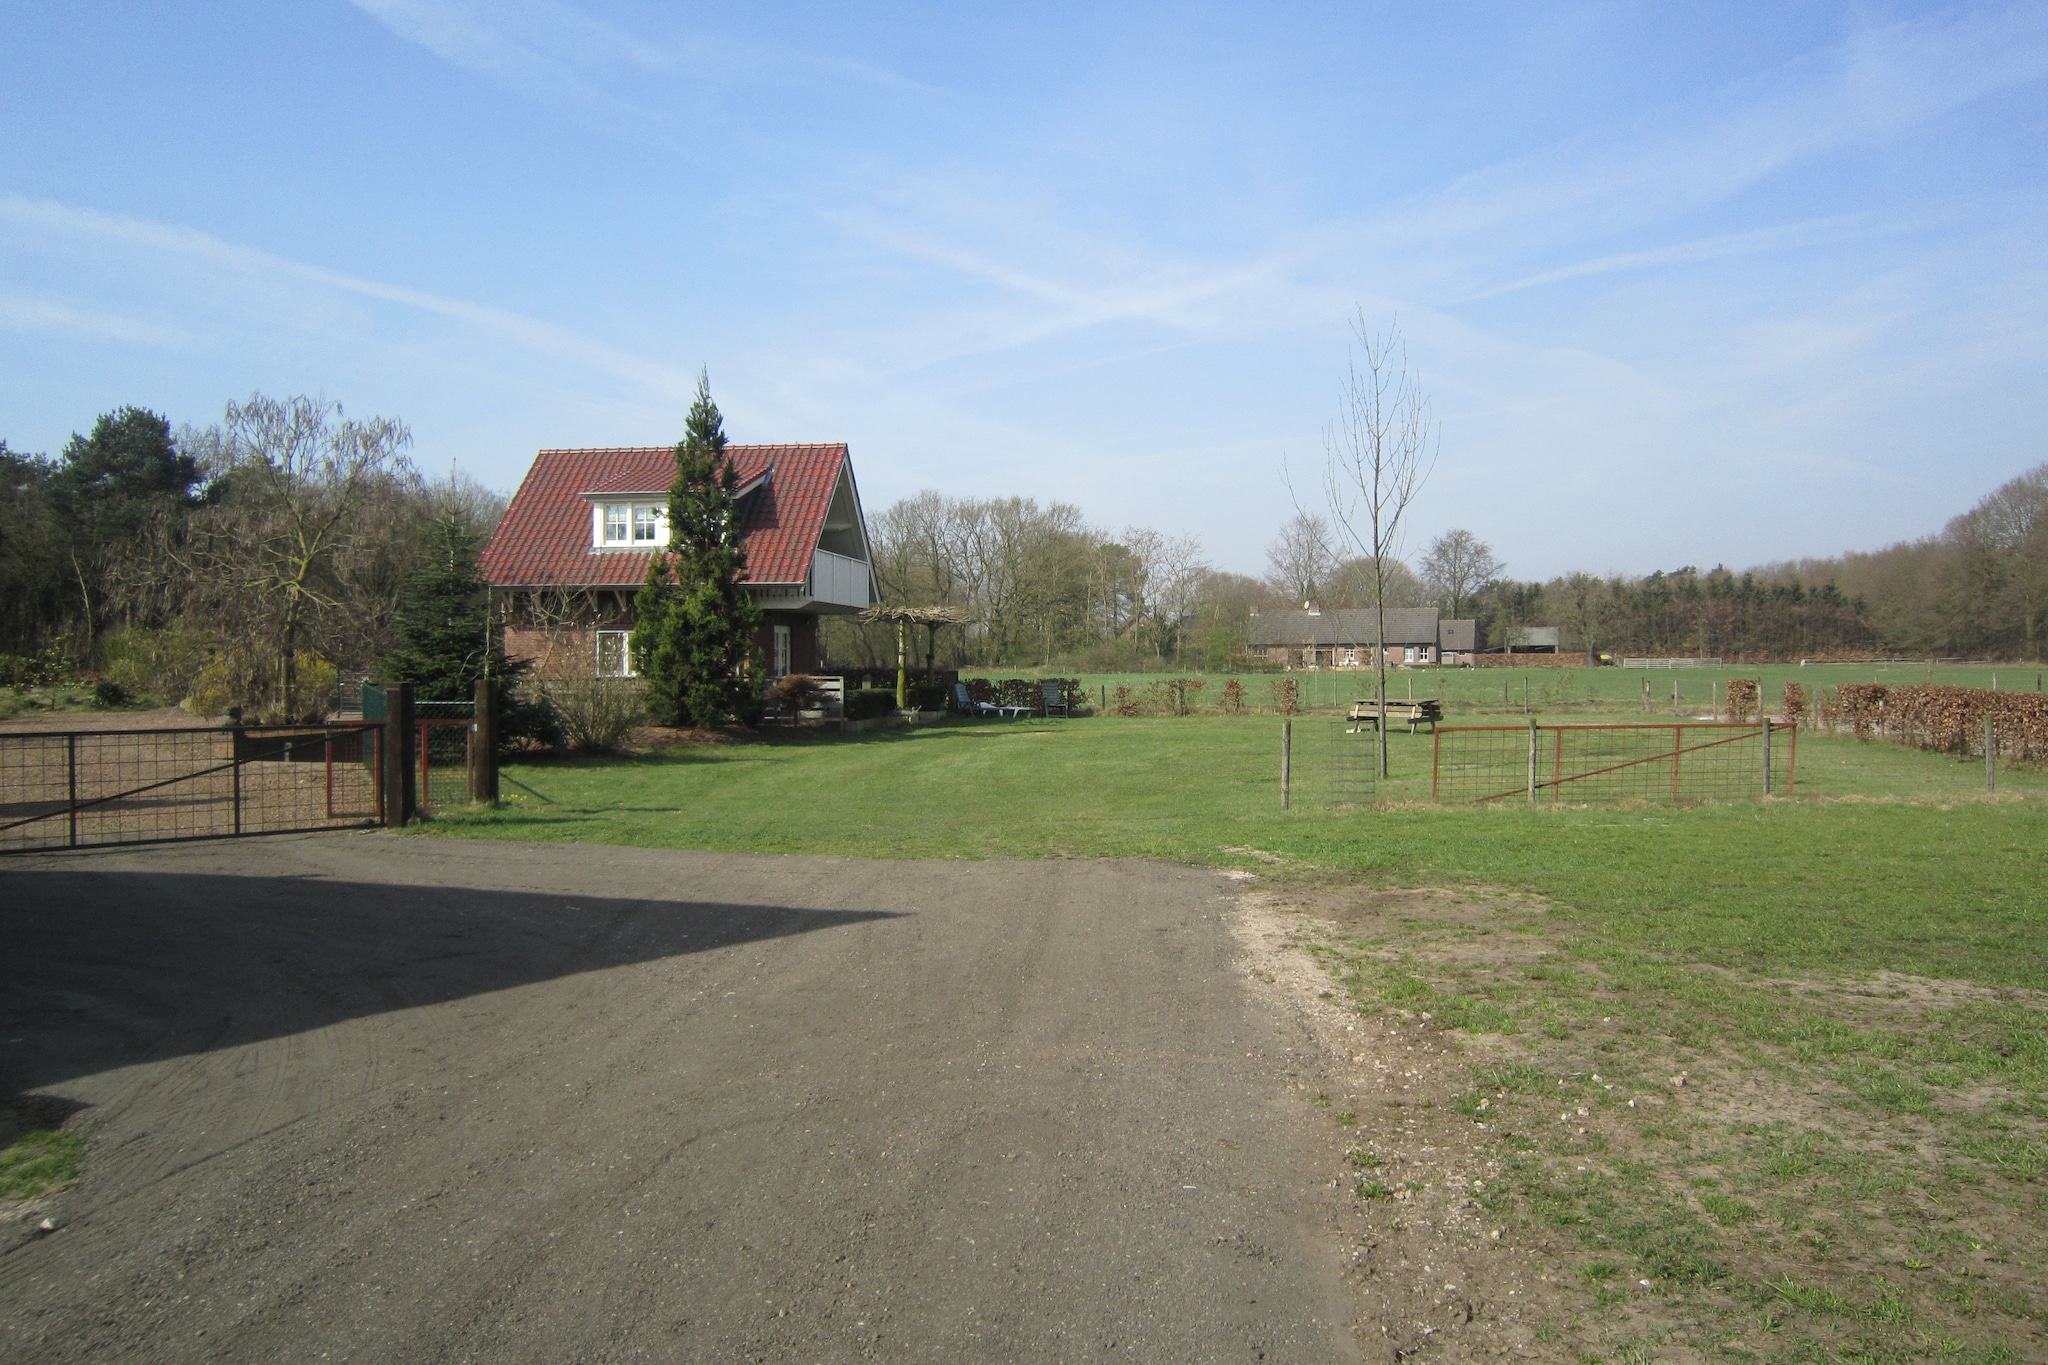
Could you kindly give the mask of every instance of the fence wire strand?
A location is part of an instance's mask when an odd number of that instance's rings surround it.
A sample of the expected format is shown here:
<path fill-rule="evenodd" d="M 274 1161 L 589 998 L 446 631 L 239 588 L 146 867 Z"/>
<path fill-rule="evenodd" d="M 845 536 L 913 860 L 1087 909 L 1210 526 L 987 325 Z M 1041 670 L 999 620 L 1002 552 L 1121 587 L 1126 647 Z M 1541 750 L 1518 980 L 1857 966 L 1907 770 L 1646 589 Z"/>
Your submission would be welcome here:
<path fill-rule="evenodd" d="M 1448 804 L 1530 800 L 1569 803 L 1616 801 L 1688 802 L 1752 798 L 1765 794 L 1765 727 L 1756 724 L 1683 723 L 1672 724 L 1440 727 L 1435 741 L 1432 784 L 1433 800 Z M 1796 729 L 1772 726 L 1768 735 L 1771 794 L 1790 795 L 1796 772 Z"/>

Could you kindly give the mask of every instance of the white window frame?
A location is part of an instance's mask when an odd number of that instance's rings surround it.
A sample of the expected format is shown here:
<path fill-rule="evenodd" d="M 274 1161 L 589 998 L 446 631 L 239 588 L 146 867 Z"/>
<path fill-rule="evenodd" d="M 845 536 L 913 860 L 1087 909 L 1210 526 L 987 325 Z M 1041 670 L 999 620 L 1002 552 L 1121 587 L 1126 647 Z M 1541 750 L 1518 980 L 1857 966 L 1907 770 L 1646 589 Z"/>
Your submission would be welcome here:
<path fill-rule="evenodd" d="M 657 502 L 608 502 L 595 505 L 593 519 L 594 545 L 599 548 L 654 549 L 665 547 L 668 537 L 666 504 Z"/>
<path fill-rule="evenodd" d="M 593 675 L 599 677 L 637 677 L 631 650 L 631 630 L 601 630 L 593 631 Z M 607 671 L 607 644 L 615 641 L 618 671 Z"/>
<path fill-rule="evenodd" d="M 789 674 L 792 658 L 792 633 L 790 625 L 777 623 L 772 626 L 772 654 L 771 677 L 780 678 Z"/>

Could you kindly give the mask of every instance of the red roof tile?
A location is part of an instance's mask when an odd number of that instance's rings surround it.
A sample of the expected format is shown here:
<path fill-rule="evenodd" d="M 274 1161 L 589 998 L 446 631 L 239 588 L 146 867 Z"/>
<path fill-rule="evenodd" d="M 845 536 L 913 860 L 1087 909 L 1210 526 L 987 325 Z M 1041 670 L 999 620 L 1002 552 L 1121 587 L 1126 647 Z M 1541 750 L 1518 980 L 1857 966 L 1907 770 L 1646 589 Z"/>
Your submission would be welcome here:
<path fill-rule="evenodd" d="M 481 557 L 482 576 L 496 587 L 636 587 L 645 581 L 652 552 L 593 551 L 591 540 L 591 505 L 584 494 L 665 494 L 675 472 L 673 447 L 540 450 Z M 807 580 L 839 476 L 847 461 L 847 446 L 842 444 L 732 445 L 726 449 L 743 486 L 772 469 L 772 477 L 749 501 L 743 535 L 750 583 L 797 583 Z"/>

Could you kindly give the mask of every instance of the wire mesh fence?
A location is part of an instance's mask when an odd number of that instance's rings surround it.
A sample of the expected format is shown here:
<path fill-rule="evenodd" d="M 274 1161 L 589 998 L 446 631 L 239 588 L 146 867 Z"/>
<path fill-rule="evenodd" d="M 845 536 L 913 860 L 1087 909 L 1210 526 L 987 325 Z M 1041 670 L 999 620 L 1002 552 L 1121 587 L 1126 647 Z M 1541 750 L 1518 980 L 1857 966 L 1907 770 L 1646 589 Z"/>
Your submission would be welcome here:
<path fill-rule="evenodd" d="M 418 798 L 421 805 L 429 808 L 463 804 L 469 799 L 469 768 L 472 725 L 470 719 L 423 719 L 418 722 Z"/>
<path fill-rule="evenodd" d="M 1328 804 L 1334 806 L 1364 804 L 1373 801 L 1377 792 L 1378 757 L 1377 736 L 1358 725 L 1342 721 L 1332 721 L 1329 726 L 1326 778 Z"/>
<path fill-rule="evenodd" d="M 378 772 L 382 746 L 377 727 L 355 725 L 22 733 L 0 735 L 0 852 L 135 843 L 363 826 L 380 818 Z"/>
<path fill-rule="evenodd" d="M 1480 803 L 1516 799 L 1567 803 L 1626 800 L 1682 802 L 1740 799 L 1792 792 L 1796 774 L 1796 730 L 1782 725 L 1718 723 L 1440 727 L 1433 752 L 1432 799 L 1444 803 Z"/>

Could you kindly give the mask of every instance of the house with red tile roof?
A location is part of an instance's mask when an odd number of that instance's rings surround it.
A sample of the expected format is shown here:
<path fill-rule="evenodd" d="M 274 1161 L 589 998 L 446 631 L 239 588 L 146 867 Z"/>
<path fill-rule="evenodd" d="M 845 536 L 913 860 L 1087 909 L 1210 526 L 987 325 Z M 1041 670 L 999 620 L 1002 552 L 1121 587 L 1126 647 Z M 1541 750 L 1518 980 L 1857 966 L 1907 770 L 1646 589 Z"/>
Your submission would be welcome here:
<path fill-rule="evenodd" d="M 481 557 L 481 569 L 499 607 L 507 655 L 532 660 L 544 674 L 619 675 L 633 671 L 627 643 L 634 625 L 633 599 L 645 581 L 653 555 L 668 545 L 667 490 L 675 474 L 673 446 L 542 450 L 537 455 Z M 861 503 L 846 444 L 728 445 L 739 483 L 739 513 L 747 567 L 743 583 L 764 614 L 758 644 L 772 676 L 819 669 L 818 619 L 823 615 L 855 614 L 880 600 Z"/>

